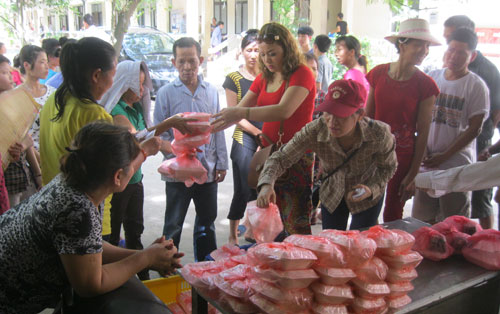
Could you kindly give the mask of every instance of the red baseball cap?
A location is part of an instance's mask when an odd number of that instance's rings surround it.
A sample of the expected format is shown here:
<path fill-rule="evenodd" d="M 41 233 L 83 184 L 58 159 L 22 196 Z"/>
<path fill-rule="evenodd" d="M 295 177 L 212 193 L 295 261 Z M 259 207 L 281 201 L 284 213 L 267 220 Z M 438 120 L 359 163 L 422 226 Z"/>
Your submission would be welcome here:
<path fill-rule="evenodd" d="M 342 118 L 346 118 L 365 106 L 366 98 L 366 91 L 364 86 L 356 81 L 352 80 L 346 80 L 342 79 L 333 82 L 328 88 L 328 92 L 323 102 L 315 110 L 329 113 Z"/>

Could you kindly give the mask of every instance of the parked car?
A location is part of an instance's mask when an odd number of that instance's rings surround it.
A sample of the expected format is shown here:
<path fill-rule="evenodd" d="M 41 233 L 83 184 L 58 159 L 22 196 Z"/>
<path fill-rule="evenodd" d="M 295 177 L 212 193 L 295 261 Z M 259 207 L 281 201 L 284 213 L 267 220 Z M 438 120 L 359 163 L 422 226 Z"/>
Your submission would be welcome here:
<path fill-rule="evenodd" d="M 122 45 L 122 49 L 120 55 L 120 60 L 124 60 L 143 61 L 147 64 L 153 84 L 152 96 L 155 96 L 160 87 L 174 80 L 179 75 L 171 61 L 173 57 L 173 45 L 175 41 L 170 35 L 150 27 L 130 27 L 124 37 Z"/>

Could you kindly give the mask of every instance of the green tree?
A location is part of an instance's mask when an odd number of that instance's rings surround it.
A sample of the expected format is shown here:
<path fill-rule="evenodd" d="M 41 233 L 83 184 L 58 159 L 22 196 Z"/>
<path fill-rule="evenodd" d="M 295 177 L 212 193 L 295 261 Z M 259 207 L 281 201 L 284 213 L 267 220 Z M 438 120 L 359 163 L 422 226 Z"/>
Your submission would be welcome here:
<path fill-rule="evenodd" d="M 418 12 L 421 11 L 420 6 L 420 0 L 366 0 L 366 2 L 370 4 L 373 3 L 380 3 L 380 2 L 388 4 L 390 9 L 394 15 L 398 15 L 405 12 L 416 12 L 418 17 Z"/>
<path fill-rule="evenodd" d="M 308 24 L 308 20 L 300 17 L 301 12 L 299 11 L 300 7 L 298 0 L 273 0 L 273 9 L 276 16 L 274 20 L 279 23 L 283 25 L 287 28 L 294 34 L 296 33 L 299 26 L 303 24 Z"/>

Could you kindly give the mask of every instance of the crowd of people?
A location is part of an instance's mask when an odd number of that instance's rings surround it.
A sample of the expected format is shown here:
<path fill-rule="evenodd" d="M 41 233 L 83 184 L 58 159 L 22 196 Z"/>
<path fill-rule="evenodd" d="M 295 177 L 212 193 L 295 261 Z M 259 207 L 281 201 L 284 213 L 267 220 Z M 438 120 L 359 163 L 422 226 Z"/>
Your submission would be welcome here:
<path fill-rule="evenodd" d="M 350 230 L 375 226 L 382 211 L 385 223 L 402 218 L 405 201 L 414 196 L 412 216 L 432 224 L 454 214 L 479 218 L 484 228 L 492 228 L 492 187 L 500 183 L 486 175 L 484 165 L 474 163 L 500 151 L 500 143 L 491 146 L 491 136 L 500 119 L 500 73 L 478 50 L 474 24 L 467 16 L 453 16 L 446 21 L 444 30 L 447 46 L 442 67 L 426 74 L 418 68 L 429 52 L 429 46 L 441 44 L 430 32 L 428 22 L 422 19 L 402 20 L 398 33 L 387 37 L 399 54 L 397 61 L 375 66 L 369 71 L 359 40 L 350 34 L 340 15 L 335 42 L 326 34 L 317 35 L 312 44 L 313 30 L 308 26 L 299 27 L 297 37 L 281 24 L 272 22 L 247 31 L 240 44 L 243 65 L 227 75 L 223 85 L 228 107 L 221 110 L 217 88 L 198 73 L 204 60 L 199 42 L 186 36 L 174 42 L 172 62 L 180 76 L 159 89 L 151 118 L 151 80 L 145 62 L 118 61 L 113 46 L 96 36 L 77 40 L 44 39 L 41 46 L 25 45 L 13 65 L 0 54 L 0 92 L 7 96 L 14 85 L 31 96 L 42 107 L 27 135 L 9 147 L 9 167 L 0 167 L 0 281 L 4 283 L 0 289 L 0 313 L 36 313 L 47 307 L 56 307 L 64 290 L 71 286 L 75 293 L 69 309 L 70 313 L 163 313 L 167 311 L 134 275 L 143 280 L 149 279 L 149 269 L 168 276 L 181 266 L 182 255 L 178 249 L 189 204 L 194 201 L 196 216 L 193 232 L 194 259 L 200 261 L 217 248 L 215 222 L 218 211 L 218 184 L 225 179 L 231 157 L 234 191 L 229 213 L 229 243 L 237 245 L 240 221 L 244 218 L 247 203 L 255 199 L 260 207 L 277 204 L 285 228 L 278 238 L 291 234 L 311 234 L 311 222 L 320 217 L 323 229 L 346 229 L 351 214 Z M 146 248 L 142 244 L 144 190 L 141 167 L 147 157 L 161 152 L 166 160 L 173 157 L 174 128 L 183 133 L 192 133 L 186 112 L 201 112 L 212 116 L 210 141 L 194 153 L 209 174 L 205 183 L 190 186 L 164 175 L 166 206 L 162 235 Z M 272 145 L 276 148 L 263 167 L 256 190 L 248 186 L 251 159 L 257 150 Z M 337 62 L 346 67 L 343 79 L 332 82 L 333 65 L 326 55 L 333 43 Z M 236 124 L 229 156 L 223 130 Z M 126 311 L 116 302 L 109 306 L 111 300 L 128 300 Z M 125 237 L 125 248 L 118 247 L 122 225 Z M 473 187 L 463 173 L 478 175 Z M 214 23 L 215 36 L 219 37 L 223 24 Z M 19 82 L 13 82 L 13 73 L 19 72 Z M 487 163 L 498 163 L 500 159 L 493 157 Z"/>

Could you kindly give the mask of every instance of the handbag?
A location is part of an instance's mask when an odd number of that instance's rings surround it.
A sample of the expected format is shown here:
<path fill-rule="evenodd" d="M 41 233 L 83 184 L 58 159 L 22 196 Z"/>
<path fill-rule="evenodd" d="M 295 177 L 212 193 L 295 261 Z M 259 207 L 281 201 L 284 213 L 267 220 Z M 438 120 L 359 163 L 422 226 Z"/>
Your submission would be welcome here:
<path fill-rule="evenodd" d="M 265 163 L 270 156 L 282 146 L 282 137 L 284 133 L 283 131 L 284 125 L 283 127 L 284 122 L 282 121 L 280 122 L 279 137 L 278 142 L 272 144 L 260 149 L 255 152 L 250 163 L 247 181 L 249 187 L 256 190 L 260 174 L 264 167 Z M 273 142 L 263 133 L 262 135 L 269 144 Z"/>

